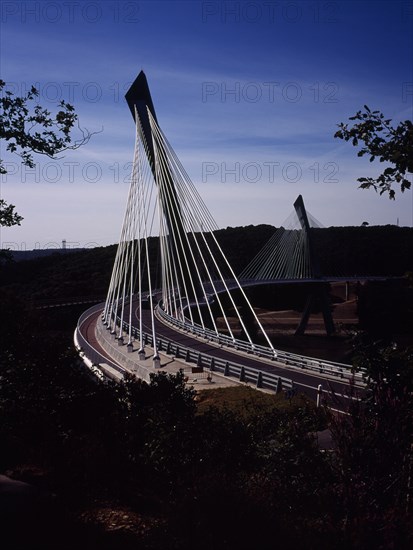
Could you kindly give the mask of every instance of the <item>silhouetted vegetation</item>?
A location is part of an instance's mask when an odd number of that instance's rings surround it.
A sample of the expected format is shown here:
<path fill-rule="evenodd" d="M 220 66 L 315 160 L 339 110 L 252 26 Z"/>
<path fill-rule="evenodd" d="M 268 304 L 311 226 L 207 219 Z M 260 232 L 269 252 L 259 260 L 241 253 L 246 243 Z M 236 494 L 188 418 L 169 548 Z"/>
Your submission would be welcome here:
<path fill-rule="evenodd" d="M 93 378 L 79 362 L 71 341 L 76 320 L 85 306 L 35 311 L 28 300 L 105 293 L 116 248 L 110 247 L 7 265 L 1 267 L 0 390 L 0 473 L 32 483 L 42 493 L 42 504 L 23 510 L 9 508 L 1 517 L 3 535 L 13 533 L 12 550 L 70 548 L 180 550 L 297 548 L 338 549 L 408 549 L 413 542 L 412 520 L 413 352 L 394 346 L 390 338 L 378 342 L 375 334 L 359 336 L 354 368 L 367 368 L 368 388 L 361 401 L 354 401 L 349 415 L 332 415 L 299 395 L 292 400 L 240 388 L 197 395 L 185 386 L 183 376 L 173 377 L 159 373 L 149 385 L 130 377 L 123 384 L 102 383 Z M 247 227 L 222 231 L 222 246 L 231 249 L 229 236 L 239 235 L 231 251 L 244 250 L 238 266 L 242 269 L 252 244 L 246 244 Z M 396 242 L 383 238 L 382 260 L 394 253 L 385 246 L 404 247 L 411 233 L 395 228 Z M 316 432 L 327 427 L 332 431 L 333 451 L 322 451 L 317 442 Z M 391 267 L 394 275 L 409 267 L 410 258 L 403 258 Z M 252 240 L 258 249 L 260 229 L 254 228 Z M 327 241 L 332 245 L 339 238 L 332 231 Z M 270 230 L 264 225 L 262 240 L 266 240 Z M 406 298 L 399 286 L 392 290 Z M 347 228 L 369 232 L 371 228 Z M 27 522 L 22 529 L 22 513 Z"/>
<path fill-rule="evenodd" d="M 321 272 L 327 275 L 348 276 L 402 276 L 407 272 L 412 270 L 413 228 L 390 225 L 385 226 L 333 227 L 322 229 L 313 229 L 315 249 L 321 265 Z"/>
<path fill-rule="evenodd" d="M 391 119 L 385 119 L 385 115 L 378 110 L 371 111 L 368 106 L 364 104 L 364 111 L 359 110 L 355 115 L 349 118 L 350 121 L 357 121 L 349 128 L 349 124 L 339 123 L 339 128 L 334 137 L 350 141 L 354 147 L 363 144 L 356 155 L 360 157 L 367 155 L 372 163 L 376 158 L 381 162 L 385 162 L 389 164 L 378 177 L 361 177 L 357 180 L 360 184 L 360 188 L 367 189 L 372 187 L 375 191 L 379 191 L 380 195 L 387 192 L 390 199 L 395 199 L 396 187 L 400 186 L 402 192 L 411 187 L 411 183 L 407 176 L 413 173 L 412 147 L 413 143 L 413 123 L 409 120 L 401 122 L 394 128 L 391 124 Z"/>
<path fill-rule="evenodd" d="M 315 252 L 320 260 L 322 274 L 336 276 L 403 276 L 406 272 L 413 271 L 413 260 L 411 252 L 413 248 L 413 228 L 389 226 L 333 227 L 321 229 L 313 229 L 314 235 Z M 5 261 L 0 266 L 0 286 L 10 286 L 18 290 L 19 294 L 28 298 L 41 299 L 95 295 L 102 296 L 106 295 L 117 247 L 112 245 L 67 254 L 57 253 L 35 260 L 16 262 Z M 221 229 L 216 232 L 216 237 L 235 273 L 240 273 L 275 232 L 274 226 L 260 225 Z M 158 239 L 154 237 L 149 239 L 151 266 L 155 281 L 160 279 Z"/>
<path fill-rule="evenodd" d="M 376 281 L 369 281 L 358 289 L 358 311 L 360 323 L 360 327 L 364 330 L 381 338 L 390 336 L 396 334 L 407 334 L 411 335 L 413 332 L 413 288 L 407 279 L 402 280 Z"/>

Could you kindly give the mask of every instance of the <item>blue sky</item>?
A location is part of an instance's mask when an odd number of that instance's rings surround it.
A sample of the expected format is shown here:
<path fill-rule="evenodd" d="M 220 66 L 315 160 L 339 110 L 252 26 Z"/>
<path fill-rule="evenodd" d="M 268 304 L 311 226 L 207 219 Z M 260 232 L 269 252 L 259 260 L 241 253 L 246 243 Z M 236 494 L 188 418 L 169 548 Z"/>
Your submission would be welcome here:
<path fill-rule="evenodd" d="M 265 223 L 279 225 L 288 217 L 297 194 L 301 193 L 310 212 L 326 226 L 372 224 L 413 225 L 412 192 L 398 193 L 395 201 L 357 188 L 357 177 L 379 174 L 383 166 L 357 157 L 355 147 L 333 138 L 338 123 L 347 119 L 366 104 L 398 122 L 412 117 L 413 85 L 413 2 L 369 1 L 169 1 L 95 2 L 69 1 L 3 1 L 1 8 L 1 76 L 12 90 L 20 92 L 34 84 L 40 89 L 40 104 L 54 110 L 60 97 L 74 103 L 82 126 L 98 132 L 86 146 L 55 162 L 40 156 L 34 173 L 20 166 L 18 157 L 1 154 L 11 170 L 1 183 L 1 197 L 17 206 L 24 219 L 22 226 L 1 230 L 1 245 L 13 248 L 47 247 L 66 238 L 70 246 L 106 245 L 118 241 L 128 189 L 127 181 L 134 144 L 133 120 L 122 96 L 141 69 L 145 69 L 160 124 L 220 227 Z"/>

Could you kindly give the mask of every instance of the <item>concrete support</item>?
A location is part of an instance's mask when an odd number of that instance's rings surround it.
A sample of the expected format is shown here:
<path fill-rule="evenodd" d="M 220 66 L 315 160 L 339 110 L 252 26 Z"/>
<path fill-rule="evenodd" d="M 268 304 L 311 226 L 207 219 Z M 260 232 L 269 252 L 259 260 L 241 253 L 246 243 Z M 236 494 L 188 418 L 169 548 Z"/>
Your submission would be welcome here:
<path fill-rule="evenodd" d="M 243 367 L 241 367 L 239 379 L 241 382 L 245 382 L 245 368 Z"/>
<path fill-rule="evenodd" d="M 322 391 L 322 385 L 320 384 L 317 389 L 317 395 L 316 404 L 317 408 L 320 407 L 321 403 Z"/>

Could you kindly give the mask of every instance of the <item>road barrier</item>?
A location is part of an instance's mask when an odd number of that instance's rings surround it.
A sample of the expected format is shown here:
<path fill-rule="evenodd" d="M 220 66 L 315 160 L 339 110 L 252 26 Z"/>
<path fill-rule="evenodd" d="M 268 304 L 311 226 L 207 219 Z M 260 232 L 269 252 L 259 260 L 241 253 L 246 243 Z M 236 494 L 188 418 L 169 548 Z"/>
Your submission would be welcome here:
<path fill-rule="evenodd" d="M 351 365 L 292 353 L 255 344 L 241 340 L 234 339 L 229 336 L 218 333 L 199 325 L 179 320 L 169 315 L 163 308 L 161 301 L 156 308 L 157 317 L 172 326 L 213 343 L 249 354 L 253 355 L 259 358 L 264 358 L 281 364 L 293 369 L 308 371 L 330 376 L 336 379 L 351 381 L 358 384 L 363 385 L 363 371 L 353 372 Z"/>
<path fill-rule="evenodd" d="M 83 313 L 78 320 L 77 326 L 75 332 L 75 343 L 77 343 L 77 348 L 81 356 L 85 356 L 93 365 L 107 364 L 112 368 L 121 373 L 124 373 L 124 369 L 103 355 L 90 344 L 82 334 L 81 328 L 87 319 L 98 312 L 102 311 L 102 302 L 90 308 Z"/>
<path fill-rule="evenodd" d="M 287 390 L 293 390 L 293 380 L 263 371 L 251 367 L 247 367 L 239 363 L 226 361 L 178 344 L 164 336 L 163 338 L 156 338 L 157 351 L 188 363 L 192 363 L 209 371 L 214 372 L 246 382 L 253 384 L 260 388 L 270 389 L 274 391 Z M 143 333 L 143 338 L 146 345 L 153 347 L 154 344 L 152 335 L 147 333 Z M 131 332 L 135 340 L 140 340 L 139 330 L 133 326 Z M 129 325 L 127 322 L 123 322 L 122 327 L 122 331 L 129 332 Z M 116 348 L 112 349 L 116 352 Z"/>
<path fill-rule="evenodd" d="M 226 335 L 216 333 L 211 330 L 198 325 L 180 321 L 165 312 L 160 301 L 155 312 L 158 319 L 180 330 L 194 335 L 218 346 L 242 352 L 262 358 L 293 370 L 311 372 L 330 376 L 334 379 L 342 381 L 350 381 L 363 386 L 363 372 L 354 373 L 350 365 L 339 363 L 278 350 L 232 338 Z M 276 392 L 281 390 L 294 391 L 292 380 L 252 367 L 248 367 L 237 362 L 229 362 L 181 345 L 165 337 L 155 339 L 158 351 L 173 357 L 223 375 L 232 377 L 244 382 L 253 384 L 259 388 L 269 389 Z M 91 361 L 98 364 L 108 362 L 107 358 L 102 355 L 89 344 L 81 333 L 80 328 L 87 318 L 103 308 L 101 303 L 83 313 L 78 322 L 77 335 L 80 346 Z M 128 362 L 127 367 L 144 379 L 148 379 L 147 372 L 139 374 L 136 369 L 136 363 L 127 358 L 114 346 L 99 336 L 104 327 L 100 317 L 97 322 L 97 336 L 100 344 L 114 360 L 124 365 Z M 154 347 L 152 334 L 143 332 L 142 337 L 146 346 Z M 131 333 L 136 342 L 140 340 L 139 328 L 132 326 Z M 122 329 L 125 333 L 129 333 L 129 325 L 125 320 L 122 324 Z M 121 372 L 125 372 L 114 362 L 110 362 L 111 366 Z M 121 321 L 118 315 L 117 323 L 120 327 Z"/>

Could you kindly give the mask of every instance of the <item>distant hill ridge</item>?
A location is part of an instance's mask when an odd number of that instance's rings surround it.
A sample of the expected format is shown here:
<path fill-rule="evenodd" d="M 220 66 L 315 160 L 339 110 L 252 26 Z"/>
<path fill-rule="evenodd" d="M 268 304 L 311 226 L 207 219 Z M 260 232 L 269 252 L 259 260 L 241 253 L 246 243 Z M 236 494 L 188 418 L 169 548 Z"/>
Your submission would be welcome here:
<path fill-rule="evenodd" d="M 78 252 L 86 250 L 82 248 L 49 248 L 47 249 L 21 250 L 21 251 L 10 250 L 10 253 L 13 260 L 17 262 L 22 261 L 31 260 L 48 256 L 55 254 L 68 254 Z"/>
<path fill-rule="evenodd" d="M 27 251 L 12 251 L 14 261 L 4 260 L 0 265 L 0 287 L 18 289 L 19 295 L 32 299 L 51 299 L 64 297 L 105 295 L 110 281 L 117 245 L 111 245 L 103 247 L 78 249 L 72 248 L 62 248 Z M 320 261 L 322 273 L 340 276 L 347 275 L 402 276 L 407 272 L 413 272 L 413 228 L 388 225 L 363 227 L 357 226 L 320 228 L 314 230 L 314 247 Z M 230 227 L 216 231 L 216 237 L 235 273 L 239 274 L 272 236 L 276 228 L 269 225 Z M 150 237 L 148 242 L 151 260 L 150 265 L 153 279 L 157 284 L 161 284 L 159 248 L 157 237 Z"/>

